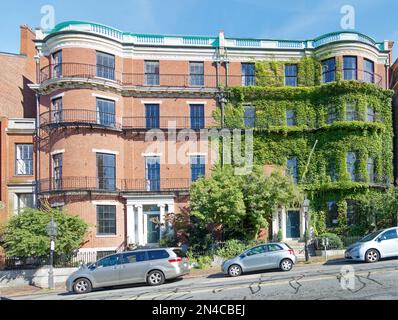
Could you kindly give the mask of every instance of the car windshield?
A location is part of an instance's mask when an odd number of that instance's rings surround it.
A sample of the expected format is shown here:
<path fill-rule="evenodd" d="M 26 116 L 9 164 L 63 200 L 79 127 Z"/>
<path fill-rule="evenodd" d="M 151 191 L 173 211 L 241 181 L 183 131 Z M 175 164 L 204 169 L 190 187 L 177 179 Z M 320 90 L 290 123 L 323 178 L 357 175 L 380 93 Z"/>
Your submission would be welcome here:
<path fill-rule="evenodd" d="M 358 241 L 361 242 L 367 242 L 374 239 L 375 237 L 381 233 L 381 231 L 378 231 L 374 232 L 370 234 L 367 235 L 360 240 Z"/>

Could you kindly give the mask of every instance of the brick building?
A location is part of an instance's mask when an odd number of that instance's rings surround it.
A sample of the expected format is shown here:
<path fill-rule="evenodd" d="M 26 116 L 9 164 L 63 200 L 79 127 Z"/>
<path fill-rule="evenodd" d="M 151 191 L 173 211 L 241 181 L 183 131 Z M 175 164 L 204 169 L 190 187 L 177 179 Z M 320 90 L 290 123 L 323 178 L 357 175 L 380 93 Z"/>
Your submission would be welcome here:
<path fill-rule="evenodd" d="M 222 31 L 215 37 L 149 35 L 124 32 L 99 24 L 70 21 L 59 24 L 50 32 L 36 31 L 35 41 L 37 52 L 41 57 L 37 61 L 38 79 L 28 86 L 38 94 L 40 152 L 37 178 L 39 199 L 83 218 L 91 225 L 88 241 L 81 250 L 110 251 L 121 249 L 130 244 L 153 245 L 171 228 L 164 223 L 160 229 L 155 221 L 163 222 L 167 213 L 182 212 L 188 205 L 189 187 L 192 182 L 202 175 L 209 176 L 212 165 L 217 159 L 217 153 L 207 142 L 209 137 L 200 135 L 204 130 L 223 126 L 214 114 L 225 108 L 225 91 L 231 87 L 252 86 L 259 80 L 256 75 L 255 61 L 285 60 L 282 77 L 284 86 L 300 86 L 297 80 L 298 72 L 294 62 L 311 55 L 321 61 L 320 83 L 334 82 L 336 69 L 342 68 L 344 80 L 373 83 L 377 87 L 388 88 L 388 69 L 391 59 L 392 44 L 387 41 L 379 42 L 356 32 L 339 32 L 325 35 L 313 40 L 298 41 L 227 38 Z M 274 237 L 281 228 L 284 239 L 302 237 L 304 229 L 304 216 L 302 210 L 284 210 L 273 217 L 271 233 Z M 245 127 L 253 127 L 251 119 L 256 113 L 252 106 L 246 106 L 244 111 Z M 33 51 L 28 70 L 33 71 Z M 295 172 L 294 163 L 288 161 L 287 166 Z M 36 107 L 32 105 L 28 109 L 32 112 Z M 2 185 L 5 176 L 2 169 Z"/>

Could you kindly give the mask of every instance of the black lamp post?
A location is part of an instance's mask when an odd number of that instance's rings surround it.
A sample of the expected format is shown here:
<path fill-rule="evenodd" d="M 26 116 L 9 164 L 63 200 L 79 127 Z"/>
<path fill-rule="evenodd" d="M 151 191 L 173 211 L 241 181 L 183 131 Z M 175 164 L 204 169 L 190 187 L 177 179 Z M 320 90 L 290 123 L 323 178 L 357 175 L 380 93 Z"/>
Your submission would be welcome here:
<path fill-rule="evenodd" d="M 49 280 L 49 289 L 53 289 L 55 288 L 54 283 L 53 260 L 54 260 L 55 240 L 56 235 L 57 236 L 58 227 L 53 218 L 51 218 L 51 220 L 47 225 L 46 229 L 47 235 L 51 238 L 50 249 L 50 259 Z"/>
<path fill-rule="evenodd" d="M 305 259 L 308 263 L 309 259 L 308 244 L 308 217 L 309 205 L 309 201 L 306 197 L 303 204 L 304 215 L 305 219 L 305 230 L 304 234 L 305 248 Z"/>

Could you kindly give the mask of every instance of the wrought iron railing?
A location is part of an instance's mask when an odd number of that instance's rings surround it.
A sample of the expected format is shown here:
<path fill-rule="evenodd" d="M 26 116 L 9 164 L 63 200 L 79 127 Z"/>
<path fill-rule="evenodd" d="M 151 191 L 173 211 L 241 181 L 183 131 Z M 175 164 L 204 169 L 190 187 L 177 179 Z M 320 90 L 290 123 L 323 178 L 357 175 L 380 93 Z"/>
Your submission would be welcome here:
<path fill-rule="evenodd" d="M 161 116 L 159 117 L 124 117 L 122 126 L 124 130 L 135 129 L 142 129 L 146 130 L 153 129 L 192 129 L 196 130 L 198 129 L 218 127 L 220 123 L 212 117 L 197 118 L 185 117 Z"/>
<path fill-rule="evenodd" d="M 356 69 L 350 68 L 343 68 L 341 69 L 336 69 L 322 72 L 322 83 L 326 83 L 338 80 L 353 80 L 368 83 L 372 83 L 376 85 L 381 87 L 385 87 L 385 83 L 383 83 L 383 77 L 379 74 L 365 70 Z"/>

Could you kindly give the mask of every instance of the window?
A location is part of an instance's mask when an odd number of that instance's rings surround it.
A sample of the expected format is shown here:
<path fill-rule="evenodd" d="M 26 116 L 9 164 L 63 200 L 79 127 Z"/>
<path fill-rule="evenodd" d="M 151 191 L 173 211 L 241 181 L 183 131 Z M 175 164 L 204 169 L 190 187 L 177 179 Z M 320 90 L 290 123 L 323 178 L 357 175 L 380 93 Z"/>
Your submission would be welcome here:
<path fill-rule="evenodd" d="M 33 175 L 33 144 L 18 144 L 15 146 L 16 150 L 15 154 L 16 153 L 15 157 L 16 161 L 15 166 L 15 171 L 16 175 L 25 175 L 29 176 Z"/>
<path fill-rule="evenodd" d="M 375 175 L 374 170 L 375 170 L 374 166 L 374 162 L 373 158 L 370 158 L 370 156 L 367 160 L 367 167 L 368 179 L 370 183 L 374 183 L 375 181 Z"/>
<path fill-rule="evenodd" d="M 276 244 L 269 244 L 268 246 L 267 244 L 268 252 L 271 252 L 283 250 L 282 247 Z"/>
<path fill-rule="evenodd" d="M 331 59 L 324 60 L 322 63 L 322 70 L 323 82 L 325 83 L 335 81 L 336 62 L 335 58 L 329 58 Z"/>
<path fill-rule="evenodd" d="M 101 125 L 111 127 L 115 127 L 115 101 L 102 99 L 97 98 L 96 102 L 97 114 L 97 123 Z"/>
<path fill-rule="evenodd" d="M 338 222 L 338 214 L 337 205 L 335 201 L 331 201 L 327 202 L 327 225 L 328 227 L 332 227 L 336 225 Z"/>
<path fill-rule="evenodd" d="M 190 105 L 190 113 L 191 125 L 191 129 L 198 130 L 198 129 L 202 129 L 205 127 L 204 114 L 204 105 Z"/>
<path fill-rule="evenodd" d="M 356 172 L 355 174 L 356 168 L 356 154 L 353 152 L 348 152 L 347 155 L 347 171 L 350 175 L 352 181 L 356 181 Z"/>
<path fill-rule="evenodd" d="M 62 121 L 62 97 L 54 99 L 51 102 L 51 119 L 50 119 L 52 123 L 58 123 Z"/>
<path fill-rule="evenodd" d="M 296 121 L 295 110 L 286 110 L 286 114 L 287 126 L 294 126 L 296 125 Z"/>
<path fill-rule="evenodd" d="M 241 64 L 242 80 L 242 85 L 245 86 L 250 86 L 255 85 L 255 64 L 253 63 L 243 63 Z"/>
<path fill-rule="evenodd" d="M 115 57 L 112 55 L 100 52 L 97 52 L 96 56 L 97 62 L 97 76 L 103 78 L 109 79 L 111 80 L 115 80 Z"/>
<path fill-rule="evenodd" d="M 146 164 L 146 191 L 159 191 L 160 189 L 160 157 L 147 157 L 145 158 Z"/>
<path fill-rule="evenodd" d="M 116 235 L 116 206 L 114 205 L 97 205 L 97 235 Z"/>
<path fill-rule="evenodd" d="M 346 80 L 357 80 L 357 57 L 353 56 L 344 56 L 343 59 L 343 79 Z"/>
<path fill-rule="evenodd" d="M 398 238 L 397 233 L 398 232 L 394 229 L 387 231 L 383 233 L 380 237 L 380 239 L 385 240 L 396 239 Z"/>
<path fill-rule="evenodd" d="M 111 154 L 97 153 L 97 171 L 98 185 L 98 189 L 103 190 L 114 191 L 116 188 L 116 156 Z"/>
<path fill-rule="evenodd" d="M 97 267 L 98 268 L 111 267 L 117 265 L 119 261 L 119 255 L 113 255 L 109 256 L 100 260 L 96 263 Z"/>
<path fill-rule="evenodd" d="M 336 181 L 336 166 L 335 159 L 333 159 L 329 161 L 328 167 L 328 171 L 331 181 L 334 182 Z"/>
<path fill-rule="evenodd" d="M 350 225 L 354 225 L 357 223 L 356 206 L 356 202 L 354 201 L 347 201 L 347 225 L 352 226 Z"/>
<path fill-rule="evenodd" d="M 298 182 L 297 167 L 297 157 L 292 157 L 287 160 L 287 171 L 289 175 L 293 178 L 294 183 L 298 184 L 296 183 Z"/>
<path fill-rule="evenodd" d="M 146 256 L 146 252 L 128 252 L 130 253 L 126 253 L 122 254 L 121 259 L 121 264 L 127 264 L 131 263 L 142 262 L 147 260 Z"/>
<path fill-rule="evenodd" d="M 328 106 L 327 123 L 330 124 L 331 124 L 336 121 L 337 117 L 337 111 L 335 106 L 334 105 L 330 105 Z"/>
<path fill-rule="evenodd" d="M 346 105 L 346 120 L 349 121 L 354 121 L 358 120 L 356 108 L 356 106 L 355 104 L 351 102 L 347 102 Z"/>
<path fill-rule="evenodd" d="M 190 62 L 190 85 L 193 86 L 204 86 L 204 63 L 202 62 Z"/>
<path fill-rule="evenodd" d="M 372 106 L 368 106 L 367 109 L 367 121 L 371 122 L 375 122 L 375 115 L 374 108 Z"/>
<path fill-rule="evenodd" d="M 296 87 L 297 85 L 297 65 L 293 64 L 289 64 L 291 65 L 285 65 L 285 86 L 292 86 Z"/>
<path fill-rule="evenodd" d="M 375 82 L 374 71 L 374 62 L 367 59 L 364 59 L 364 82 L 373 83 Z"/>
<path fill-rule="evenodd" d="M 192 156 L 190 160 L 191 164 L 191 181 L 193 182 L 197 181 L 200 177 L 204 177 L 205 175 L 205 157 L 203 156 Z"/>
<path fill-rule="evenodd" d="M 62 164 L 63 154 L 61 153 L 59 154 L 57 154 L 53 155 L 53 188 L 56 190 L 62 190 Z"/>
<path fill-rule="evenodd" d="M 152 129 L 159 128 L 159 120 L 160 106 L 158 105 L 148 105 L 150 104 L 146 105 L 145 104 L 146 123 L 146 128 L 148 129 Z"/>
<path fill-rule="evenodd" d="M 145 61 L 145 85 L 156 86 L 160 84 L 159 67 L 159 61 Z"/>
<path fill-rule="evenodd" d="M 54 78 L 58 78 L 62 76 L 62 51 L 57 51 L 59 52 L 55 52 L 52 56 L 52 66 L 53 64 L 52 71 L 52 75 Z"/>
<path fill-rule="evenodd" d="M 244 126 L 247 128 L 254 128 L 255 124 L 255 107 L 253 106 L 245 106 L 244 109 Z"/>
<path fill-rule="evenodd" d="M 153 260 L 166 259 L 170 257 L 170 256 L 167 251 L 163 250 L 150 250 L 152 251 L 148 251 L 148 254 L 149 260 Z"/>
<path fill-rule="evenodd" d="M 247 252 L 247 256 L 251 256 L 264 253 L 267 252 L 267 247 L 263 245 L 259 246 L 258 246 L 254 248 Z"/>
<path fill-rule="evenodd" d="M 33 194 L 29 193 L 31 194 L 16 194 L 17 200 L 17 202 L 15 208 L 16 213 L 18 214 L 22 213 L 25 208 L 34 208 L 34 198 Z"/>

